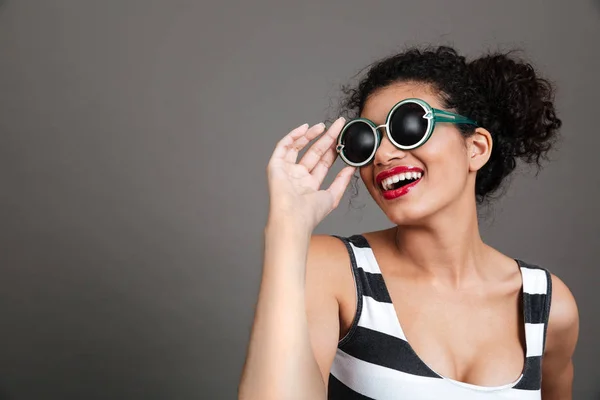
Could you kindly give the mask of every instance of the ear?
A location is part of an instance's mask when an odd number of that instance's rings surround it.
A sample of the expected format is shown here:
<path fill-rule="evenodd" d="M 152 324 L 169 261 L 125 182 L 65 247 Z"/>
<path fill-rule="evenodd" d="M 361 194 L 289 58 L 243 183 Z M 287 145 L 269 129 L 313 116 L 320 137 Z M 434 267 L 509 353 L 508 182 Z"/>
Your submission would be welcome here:
<path fill-rule="evenodd" d="M 493 144 L 493 140 L 490 132 L 484 128 L 478 127 L 472 135 L 467 138 L 467 152 L 469 163 L 469 171 L 477 171 L 485 165 L 490 158 Z"/>

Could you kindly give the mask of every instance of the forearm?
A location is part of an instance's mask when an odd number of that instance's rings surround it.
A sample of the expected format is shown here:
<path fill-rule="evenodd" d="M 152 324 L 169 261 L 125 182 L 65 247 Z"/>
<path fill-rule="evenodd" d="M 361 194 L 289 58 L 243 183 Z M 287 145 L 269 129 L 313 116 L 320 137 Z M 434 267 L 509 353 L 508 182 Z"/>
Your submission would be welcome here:
<path fill-rule="evenodd" d="M 310 230 L 293 228 L 287 224 L 279 225 L 274 224 L 265 228 L 265 248 L 263 272 L 250 343 L 239 390 L 239 398 L 245 400 L 259 399 L 264 400 L 275 399 L 279 400 L 296 399 L 324 399 L 326 394 L 325 387 L 319 368 L 312 351 L 306 315 L 305 296 L 305 284 L 306 262 L 310 237 Z"/>

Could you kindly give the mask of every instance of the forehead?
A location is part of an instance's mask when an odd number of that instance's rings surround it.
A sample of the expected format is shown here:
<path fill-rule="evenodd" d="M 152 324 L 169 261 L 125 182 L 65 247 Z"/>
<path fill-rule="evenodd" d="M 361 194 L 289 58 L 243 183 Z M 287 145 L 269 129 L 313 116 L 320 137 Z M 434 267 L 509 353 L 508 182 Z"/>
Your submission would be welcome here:
<path fill-rule="evenodd" d="M 399 102 L 408 98 L 417 98 L 425 101 L 434 108 L 442 108 L 438 97 L 429 85 L 421 83 L 402 82 L 394 84 L 378 90 L 369 96 L 364 105 L 361 117 L 366 118 L 374 122 L 378 125 L 383 124 L 391 108 Z"/>

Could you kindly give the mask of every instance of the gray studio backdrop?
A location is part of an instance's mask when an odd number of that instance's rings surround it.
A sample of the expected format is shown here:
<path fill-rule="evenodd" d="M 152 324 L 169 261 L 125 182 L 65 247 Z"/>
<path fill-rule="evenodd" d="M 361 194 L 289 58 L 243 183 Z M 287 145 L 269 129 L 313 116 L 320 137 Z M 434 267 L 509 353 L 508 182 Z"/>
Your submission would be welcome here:
<path fill-rule="evenodd" d="M 260 279 L 262 231 L 267 213 L 265 167 L 275 142 L 292 127 L 334 117 L 340 87 L 368 63 L 410 44 L 453 44 L 470 57 L 486 50 L 517 47 L 559 86 L 557 103 L 564 122 L 562 149 L 538 176 L 523 170 L 481 223 L 486 240 L 506 253 L 548 267 L 569 285 L 579 302 L 582 331 L 576 355 L 575 399 L 600 399 L 600 319 L 599 173 L 600 7 L 599 1 L 484 1 L 478 0 L 281 2 L 153 0 L 4 0 L 0 8 L 0 399 L 235 399 Z M 321 233 L 352 234 L 390 226 L 362 186 L 352 208 L 346 200 L 317 230 Z"/>

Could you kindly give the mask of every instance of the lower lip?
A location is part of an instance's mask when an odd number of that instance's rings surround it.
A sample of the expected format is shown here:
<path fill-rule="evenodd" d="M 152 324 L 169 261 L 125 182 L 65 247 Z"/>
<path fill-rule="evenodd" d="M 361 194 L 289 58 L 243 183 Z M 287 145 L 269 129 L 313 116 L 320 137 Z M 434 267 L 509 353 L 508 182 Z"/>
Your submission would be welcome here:
<path fill-rule="evenodd" d="M 387 200 L 392 200 L 398 198 L 407 194 L 419 183 L 422 178 L 421 178 L 407 185 L 406 185 L 394 190 L 383 191 L 382 193 L 384 198 Z"/>

